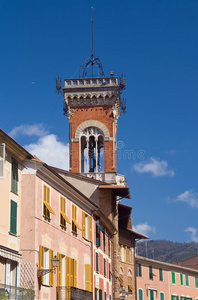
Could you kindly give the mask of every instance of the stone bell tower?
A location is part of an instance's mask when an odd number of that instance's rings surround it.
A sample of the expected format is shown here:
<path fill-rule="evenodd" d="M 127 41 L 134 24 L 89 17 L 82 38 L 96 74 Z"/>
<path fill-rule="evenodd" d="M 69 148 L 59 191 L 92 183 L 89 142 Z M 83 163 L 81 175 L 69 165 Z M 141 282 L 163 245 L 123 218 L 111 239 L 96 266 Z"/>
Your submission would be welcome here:
<path fill-rule="evenodd" d="M 69 121 L 69 129 L 70 135 L 69 139 L 70 147 L 70 171 L 76 173 L 81 173 L 82 175 L 112 183 L 116 183 L 116 144 L 117 120 L 120 114 L 121 100 L 121 93 L 125 86 L 125 81 L 124 77 L 114 77 L 114 72 L 111 72 L 109 77 L 104 76 L 102 64 L 99 58 L 94 58 L 93 49 L 93 20 L 92 22 L 92 52 L 89 59 L 85 59 L 81 64 L 78 79 L 65 79 L 63 88 L 64 98 L 64 110 L 68 117 Z M 88 66 L 91 70 L 91 75 L 87 77 Z M 98 78 L 94 74 L 94 68 L 97 68 Z"/>

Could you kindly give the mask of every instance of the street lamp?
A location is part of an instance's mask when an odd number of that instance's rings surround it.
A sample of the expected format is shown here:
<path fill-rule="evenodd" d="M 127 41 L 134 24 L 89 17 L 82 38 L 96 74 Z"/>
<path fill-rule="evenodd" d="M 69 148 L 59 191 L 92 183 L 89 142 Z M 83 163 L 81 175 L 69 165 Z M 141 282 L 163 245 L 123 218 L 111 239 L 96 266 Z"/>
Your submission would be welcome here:
<path fill-rule="evenodd" d="M 56 271 L 57 266 L 58 268 L 59 262 L 59 258 L 58 260 L 57 256 L 54 256 L 51 260 L 52 265 L 53 269 L 39 269 L 37 273 L 38 278 L 43 276 L 49 273 L 54 273 L 55 275 Z"/>

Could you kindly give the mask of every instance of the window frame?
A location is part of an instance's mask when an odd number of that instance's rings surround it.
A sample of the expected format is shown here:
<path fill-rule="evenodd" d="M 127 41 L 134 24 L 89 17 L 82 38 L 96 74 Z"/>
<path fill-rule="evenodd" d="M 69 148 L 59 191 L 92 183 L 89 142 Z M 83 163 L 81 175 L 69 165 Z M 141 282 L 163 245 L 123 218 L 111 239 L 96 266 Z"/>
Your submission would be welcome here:
<path fill-rule="evenodd" d="M 152 280 L 153 280 L 153 267 L 151 266 L 149 266 L 149 279 Z"/>
<path fill-rule="evenodd" d="M 138 277 L 142 277 L 142 264 L 140 263 L 136 263 L 136 276 Z"/>
<path fill-rule="evenodd" d="M 92 217 L 86 213 L 87 212 L 82 211 L 82 237 L 87 240 L 90 241 L 92 241 Z"/>

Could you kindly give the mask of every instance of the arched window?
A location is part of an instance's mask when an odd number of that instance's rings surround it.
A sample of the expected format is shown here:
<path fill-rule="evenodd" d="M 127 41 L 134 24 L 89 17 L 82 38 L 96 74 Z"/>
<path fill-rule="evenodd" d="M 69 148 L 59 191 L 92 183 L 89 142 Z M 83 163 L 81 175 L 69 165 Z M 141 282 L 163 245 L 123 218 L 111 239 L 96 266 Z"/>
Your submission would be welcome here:
<path fill-rule="evenodd" d="M 81 135 L 80 139 L 81 143 L 80 148 L 81 146 L 81 172 L 87 173 L 89 172 L 94 173 L 94 172 L 98 173 L 104 171 L 104 134 L 99 128 L 95 127 L 89 127 L 85 129 L 84 129 Z"/>

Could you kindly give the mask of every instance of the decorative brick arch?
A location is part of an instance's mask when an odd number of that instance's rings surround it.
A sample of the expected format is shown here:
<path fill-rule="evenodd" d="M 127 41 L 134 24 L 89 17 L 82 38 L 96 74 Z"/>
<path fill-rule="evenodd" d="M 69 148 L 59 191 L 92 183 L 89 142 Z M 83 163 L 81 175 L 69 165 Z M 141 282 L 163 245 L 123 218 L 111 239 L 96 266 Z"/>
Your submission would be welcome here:
<path fill-rule="evenodd" d="M 80 135 L 81 132 L 85 129 L 89 127 L 96 127 L 100 129 L 104 134 L 104 138 L 109 138 L 109 133 L 108 129 L 102 122 L 95 120 L 88 120 L 83 122 L 77 127 L 74 138 L 77 139 L 79 139 Z"/>

